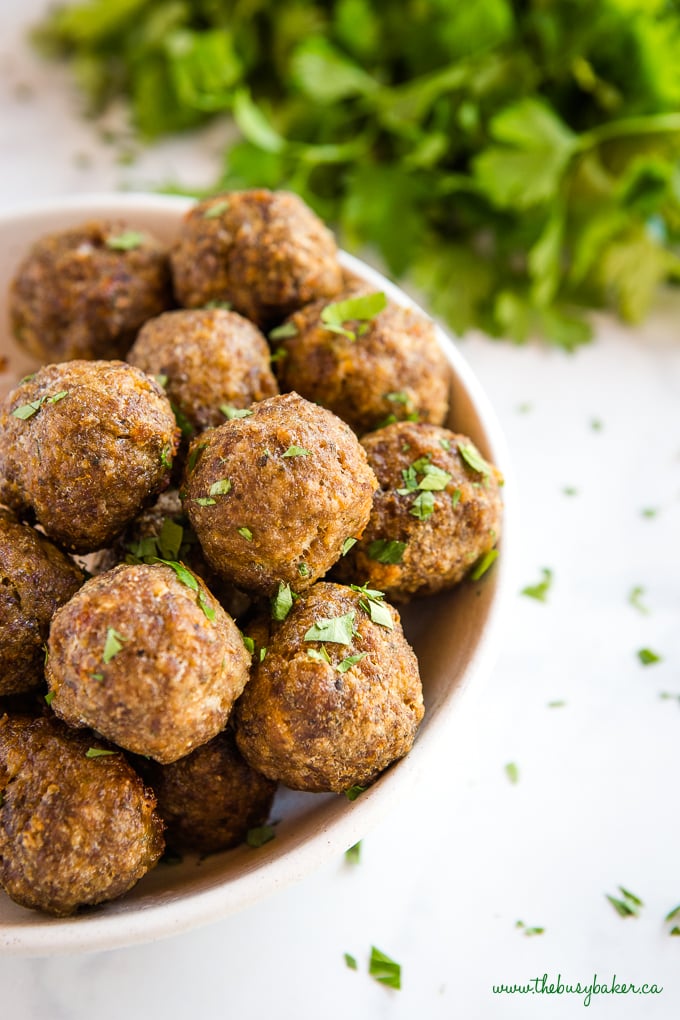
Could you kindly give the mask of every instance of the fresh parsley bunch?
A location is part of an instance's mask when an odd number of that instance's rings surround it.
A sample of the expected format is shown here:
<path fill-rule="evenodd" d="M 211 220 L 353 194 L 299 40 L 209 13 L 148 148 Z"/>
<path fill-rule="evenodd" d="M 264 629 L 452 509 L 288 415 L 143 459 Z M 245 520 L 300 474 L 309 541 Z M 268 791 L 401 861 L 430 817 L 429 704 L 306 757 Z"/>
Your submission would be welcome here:
<path fill-rule="evenodd" d="M 521 341 L 536 331 L 569 350 L 591 337 L 585 311 L 608 306 L 633 323 L 644 315 L 660 281 L 680 279 L 680 0 L 278 0 L 91 0 L 55 10 L 39 33 L 43 45 L 68 56 L 94 110 L 100 110 L 113 96 L 127 95 L 138 131 L 147 138 L 187 128 L 225 110 L 232 114 L 242 137 L 226 148 L 219 187 L 283 186 L 299 192 L 324 218 L 338 225 L 345 246 L 374 245 L 393 274 L 411 279 L 458 333 L 473 327 Z"/>

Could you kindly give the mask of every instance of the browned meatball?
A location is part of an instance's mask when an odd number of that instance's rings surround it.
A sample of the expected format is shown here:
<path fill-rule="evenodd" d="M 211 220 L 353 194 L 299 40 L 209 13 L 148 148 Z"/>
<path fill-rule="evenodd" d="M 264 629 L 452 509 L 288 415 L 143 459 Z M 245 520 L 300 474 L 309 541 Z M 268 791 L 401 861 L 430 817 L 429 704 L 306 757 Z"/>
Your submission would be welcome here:
<path fill-rule="evenodd" d="M 214 300 L 229 301 L 235 310 L 264 327 L 280 321 L 296 309 L 317 298 L 330 296 L 340 289 L 342 279 L 334 236 L 297 195 L 282 191 L 253 190 L 227 193 L 198 203 L 186 216 L 171 256 L 175 292 L 181 304 L 187 307 L 198 307 Z"/>
<path fill-rule="evenodd" d="M 10 511 L 0 508 L 0 696 L 32 690 L 43 682 L 44 645 L 47 640 L 50 622 L 57 608 L 67 602 L 84 581 L 84 575 L 73 562 L 42 535 L 26 525 L 19 523 Z"/>
<path fill-rule="evenodd" d="M 155 503 L 131 522 L 111 547 L 96 554 L 87 563 L 92 574 L 103 573 L 122 563 L 154 562 L 158 558 L 181 562 L 187 566 L 203 580 L 210 591 L 218 600 L 231 616 L 236 617 L 244 613 L 251 604 L 250 598 L 214 572 L 207 562 L 197 538 L 183 510 L 178 490 L 170 489 L 160 494 Z"/>
<path fill-rule="evenodd" d="M 0 403 L 0 499 L 21 515 L 32 513 L 48 535 L 73 552 L 91 552 L 109 543 L 141 509 L 168 482 L 171 463 L 180 437 L 169 402 L 159 385 L 136 368 L 121 362 L 94 362 L 79 360 L 45 367 L 23 382 Z"/>
<path fill-rule="evenodd" d="M 95 736 L 72 732 L 52 718 L 11 720 L 6 715 L 0 722 L 0 884 L 16 903 L 58 916 L 72 915 L 79 907 L 111 900 L 127 892 L 158 861 L 164 846 L 162 822 L 155 810 L 156 799 L 120 753 L 92 754 L 93 750 L 110 751 Z"/>
<path fill-rule="evenodd" d="M 166 251 L 156 239 L 121 222 L 89 222 L 79 227 L 43 237 L 33 247 L 19 267 L 10 290 L 10 312 L 13 332 L 18 342 L 42 362 L 64 361 L 76 358 L 94 359 L 123 357 L 132 343 L 139 328 L 148 319 L 159 314 L 171 305 L 170 273 Z"/>
<path fill-rule="evenodd" d="M 194 440 L 183 503 L 209 563 L 221 575 L 247 591 L 272 595 L 282 582 L 298 591 L 308 587 L 336 561 L 348 536 L 360 536 L 370 513 L 372 494 L 377 484 L 361 447 L 350 428 L 329 412 L 292 393 L 255 404 L 249 416 L 232 420 Z"/>
<path fill-rule="evenodd" d="M 170 847 L 208 853 L 229 849 L 244 841 L 249 829 L 263 825 L 267 819 L 277 785 L 249 767 L 237 749 L 232 731 L 227 729 L 209 742 L 175 763 L 164 765 L 150 764 L 145 774 L 158 799 L 158 810 L 166 825 L 166 839 Z"/>
<path fill-rule="evenodd" d="M 367 319 L 349 318 L 339 325 L 342 332 L 328 329 L 321 316 L 330 316 L 328 300 L 319 300 L 295 313 L 286 324 L 287 334 L 279 340 L 276 370 L 282 390 L 293 390 L 331 410 L 349 424 L 360 435 L 394 420 L 423 420 L 442 425 L 448 412 L 450 370 L 445 356 L 437 340 L 433 323 L 421 313 L 389 302 L 383 310 Z M 367 296 L 367 287 L 353 285 L 330 303 L 361 300 Z"/>
<path fill-rule="evenodd" d="M 417 659 L 404 638 L 397 611 L 381 600 L 379 593 L 360 591 L 321 581 L 297 600 L 283 623 L 272 634 L 265 657 L 257 666 L 235 712 L 238 747 L 252 767 L 294 789 L 337 792 L 371 783 L 390 763 L 408 753 L 424 711 Z"/>
<path fill-rule="evenodd" d="M 53 696 L 51 705 L 56 714 L 74 727 L 90 726 L 121 747 L 164 763 L 174 761 L 211 739 L 224 727 L 234 702 L 248 681 L 250 661 L 237 626 L 194 574 L 182 566 L 126 564 L 92 579 L 55 615 L 50 632 L 46 677 Z"/>
<path fill-rule="evenodd" d="M 462 580 L 478 560 L 494 548 L 500 535 L 502 507 L 499 486 L 502 481 L 500 473 L 483 459 L 470 439 L 434 425 L 401 422 L 364 436 L 362 443 L 381 486 L 374 496 L 371 518 L 362 538 L 336 566 L 336 575 L 346 581 L 358 580 L 381 589 L 392 599 L 405 601 L 416 595 L 430 594 L 452 586 Z"/>
<path fill-rule="evenodd" d="M 270 349 L 262 333 L 249 321 L 236 313 L 219 309 L 198 309 L 168 312 L 146 323 L 126 359 L 150 375 L 162 378 L 164 387 L 172 404 L 197 432 L 220 425 L 237 409 L 247 408 L 250 404 L 278 393 L 278 387 L 270 366 Z"/>

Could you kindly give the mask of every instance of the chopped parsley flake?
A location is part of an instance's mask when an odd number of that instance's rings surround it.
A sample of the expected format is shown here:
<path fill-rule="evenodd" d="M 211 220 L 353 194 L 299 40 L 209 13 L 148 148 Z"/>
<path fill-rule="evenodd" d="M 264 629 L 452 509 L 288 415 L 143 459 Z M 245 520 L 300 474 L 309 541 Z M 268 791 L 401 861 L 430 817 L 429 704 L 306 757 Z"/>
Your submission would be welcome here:
<path fill-rule="evenodd" d="M 354 624 L 356 613 L 352 610 L 342 616 L 331 618 L 318 618 L 304 635 L 304 641 L 318 641 L 348 645 L 352 643 L 355 629 Z"/>
<path fill-rule="evenodd" d="M 344 336 L 351 341 L 356 341 L 358 336 L 366 332 L 367 325 L 370 320 L 384 310 L 387 305 L 387 300 L 383 291 L 328 304 L 321 312 L 321 321 L 326 329 Z M 357 321 L 363 324 L 355 332 L 347 328 L 343 324 L 350 321 Z"/>
<path fill-rule="evenodd" d="M 646 615 L 649 614 L 649 608 L 641 601 L 645 593 L 645 589 L 641 586 L 635 586 L 631 591 L 628 598 L 628 602 L 641 613 Z"/>
<path fill-rule="evenodd" d="M 451 451 L 451 441 L 447 438 L 443 437 L 439 439 L 439 443 L 440 447 L 446 451 Z"/>
<path fill-rule="evenodd" d="M 229 311 L 232 309 L 232 303 L 226 300 L 212 299 L 205 303 L 202 307 L 207 310 L 218 309 Z"/>
<path fill-rule="evenodd" d="M 268 335 L 270 340 L 276 341 L 293 337 L 299 333 L 296 325 L 291 320 L 276 327 L 270 331 Z"/>
<path fill-rule="evenodd" d="M 552 708 L 558 708 L 565 707 L 567 703 L 563 700 L 555 700 L 547 703 L 547 707 Z"/>
<path fill-rule="evenodd" d="M 213 483 L 210 487 L 208 496 L 225 495 L 231 491 L 232 485 L 231 479 L 227 478 L 223 478 Z"/>
<path fill-rule="evenodd" d="M 371 949 L 371 954 L 369 964 L 369 974 L 382 984 L 395 989 L 401 989 L 401 966 L 385 954 L 373 946 Z"/>
<path fill-rule="evenodd" d="M 193 573 L 180 562 L 153 557 L 152 562 L 162 564 L 171 568 L 175 573 L 179 581 L 191 590 L 195 592 L 199 592 L 199 585 L 197 580 Z"/>
<path fill-rule="evenodd" d="M 300 562 L 298 565 L 298 572 L 301 577 L 306 577 L 310 575 L 310 569 L 305 562 Z"/>
<path fill-rule="evenodd" d="M 345 858 L 348 863 L 357 864 L 360 862 L 361 848 L 361 840 L 347 849 L 345 853 Z"/>
<path fill-rule="evenodd" d="M 570 497 L 578 495 L 578 489 L 572 486 L 565 486 L 562 491 L 564 495 L 570 496 Z"/>
<path fill-rule="evenodd" d="M 542 927 L 529 927 L 525 925 L 523 921 L 519 920 L 516 923 L 515 927 L 523 930 L 523 934 L 528 937 L 545 934 L 545 929 Z"/>
<path fill-rule="evenodd" d="M 144 234 L 138 231 L 133 230 L 129 230 L 116 235 L 108 236 L 105 242 L 107 249 L 118 251 L 126 251 L 133 250 L 140 247 L 144 241 Z"/>
<path fill-rule="evenodd" d="M 23 420 L 29 419 L 39 411 L 44 404 L 53 404 L 58 402 L 68 395 L 69 391 L 61 391 L 53 396 L 44 396 L 34 401 L 30 402 L 15 409 L 11 412 L 13 416 Z"/>
<path fill-rule="evenodd" d="M 255 650 L 255 643 L 253 638 L 243 633 L 241 634 L 243 643 L 247 651 L 251 654 L 253 654 Z"/>
<path fill-rule="evenodd" d="M 633 917 L 638 917 L 643 903 L 639 898 L 619 885 L 618 889 L 622 895 L 622 898 L 615 897 L 609 894 L 605 894 L 607 899 L 611 904 L 619 915 L 624 918 Z"/>
<path fill-rule="evenodd" d="M 408 405 L 410 399 L 407 393 L 400 391 L 398 392 L 392 392 L 385 394 L 385 397 L 388 401 L 405 405 Z"/>
<path fill-rule="evenodd" d="M 253 536 L 252 532 L 249 528 L 244 526 L 237 529 L 239 535 L 249 542 L 253 542 Z"/>
<path fill-rule="evenodd" d="M 100 757 L 113 755 L 118 753 L 117 751 L 91 747 L 89 747 L 85 754 L 86 757 L 91 759 Z"/>
<path fill-rule="evenodd" d="M 424 476 L 418 484 L 418 489 L 426 491 L 440 491 L 444 490 L 450 481 L 452 476 L 447 472 L 432 464 L 426 464 L 423 469 Z"/>
<path fill-rule="evenodd" d="M 461 498 L 462 494 L 460 489 L 456 488 L 451 495 L 451 499 L 452 507 L 455 508 L 459 502 Z"/>
<path fill-rule="evenodd" d="M 492 467 L 482 456 L 474 444 L 470 443 L 462 443 L 458 445 L 458 450 L 463 460 L 470 468 L 486 477 L 490 476 L 492 472 Z"/>
<path fill-rule="evenodd" d="M 294 596 L 289 585 L 280 582 L 277 594 L 273 597 L 271 602 L 272 608 L 272 617 L 274 620 L 281 621 L 285 620 L 293 605 Z"/>
<path fill-rule="evenodd" d="M 103 662 L 107 665 L 122 650 L 123 644 L 129 640 L 112 627 L 107 628 L 106 636 L 102 658 Z"/>
<path fill-rule="evenodd" d="M 163 521 L 159 534 L 155 541 L 162 557 L 169 560 L 174 560 L 178 557 L 184 537 L 184 530 L 182 526 L 178 524 L 170 517 L 165 517 Z"/>
<path fill-rule="evenodd" d="M 91 672 L 90 677 L 98 681 L 103 681 L 104 677 L 104 675 L 100 673 L 92 673 Z"/>
<path fill-rule="evenodd" d="M 206 443 L 197 443 L 192 449 L 187 460 L 187 470 L 190 474 L 195 468 L 207 445 Z"/>
<path fill-rule="evenodd" d="M 354 655 L 348 656 L 341 661 L 335 668 L 338 672 L 342 674 L 348 671 L 354 665 L 362 660 L 366 656 L 367 652 L 362 652 Z"/>
<path fill-rule="evenodd" d="M 542 568 L 543 577 L 542 581 L 534 585 L 527 586 L 521 590 L 521 594 L 542 602 L 547 602 L 547 595 L 551 585 L 553 577 L 552 571 L 548 568 Z"/>
<path fill-rule="evenodd" d="M 160 460 L 161 464 L 164 468 L 169 469 L 172 467 L 172 448 L 170 445 L 166 445 L 161 452 Z"/>
<path fill-rule="evenodd" d="M 210 603 L 204 589 L 199 589 L 197 602 L 199 606 L 208 620 L 213 623 L 216 615 L 215 608 Z"/>
<path fill-rule="evenodd" d="M 357 542 L 357 539 L 352 537 L 347 537 L 343 543 L 341 554 L 344 557 L 351 549 Z"/>
<path fill-rule="evenodd" d="M 369 543 L 367 551 L 368 557 L 378 562 L 384 564 L 398 564 L 402 562 L 407 543 L 395 540 L 379 539 Z"/>
<path fill-rule="evenodd" d="M 282 454 L 282 458 L 286 458 L 305 457 L 310 455 L 311 451 L 302 447 L 296 445 L 292 445 Z"/>
<path fill-rule="evenodd" d="M 422 491 L 415 499 L 409 511 L 410 514 L 422 521 L 427 520 L 431 515 L 435 508 L 435 504 L 434 497 L 431 491 Z"/>
<path fill-rule="evenodd" d="M 229 202 L 226 198 L 213 204 L 203 212 L 203 219 L 213 219 L 218 217 L 228 210 L 229 206 Z"/>
<path fill-rule="evenodd" d="M 649 519 L 656 517 L 659 512 L 658 508 L 647 507 L 641 510 L 641 515 L 646 518 Z"/>
<path fill-rule="evenodd" d="M 268 825 L 265 825 L 249 829 L 246 836 L 246 842 L 250 847 L 257 848 L 262 846 L 275 838 L 275 832 L 272 826 Z"/>
<path fill-rule="evenodd" d="M 359 603 L 360 607 L 369 615 L 371 621 L 390 630 L 394 630 L 394 624 L 389 607 L 383 603 L 384 595 L 381 591 L 375 589 L 371 589 L 366 586 L 358 586 L 353 584 L 349 587 L 363 596 Z"/>
<path fill-rule="evenodd" d="M 344 795 L 350 802 L 355 800 L 368 788 L 360 785 L 353 785 L 344 791 Z"/>
<path fill-rule="evenodd" d="M 640 661 L 645 666 L 661 662 L 663 661 L 661 656 L 647 648 L 644 648 L 639 650 L 637 654 Z"/>
<path fill-rule="evenodd" d="M 470 580 L 477 581 L 487 572 L 498 556 L 498 550 L 492 549 L 486 552 L 478 561 L 470 575 Z"/>
<path fill-rule="evenodd" d="M 331 664 L 331 660 L 325 645 L 322 645 L 320 650 L 312 649 L 311 648 L 307 650 L 307 656 L 314 661 L 323 662 L 327 664 Z"/>
<path fill-rule="evenodd" d="M 358 968 L 357 962 L 354 956 L 346 952 L 344 956 L 345 963 L 348 968 L 356 971 Z"/>
<path fill-rule="evenodd" d="M 168 374 L 158 374 L 153 377 L 160 387 L 164 389 L 166 387 L 168 380 Z"/>
<path fill-rule="evenodd" d="M 57 691 L 51 690 L 43 697 L 47 705 L 50 706 L 55 695 Z"/>
<path fill-rule="evenodd" d="M 267 647 L 263 645 L 260 649 L 259 654 L 259 662 L 263 662 L 267 654 Z"/>
<path fill-rule="evenodd" d="M 208 497 L 199 497 L 193 499 L 193 502 L 202 507 L 216 505 L 216 500 L 212 498 Z"/>
<path fill-rule="evenodd" d="M 171 402 L 171 406 L 177 425 L 180 430 L 183 437 L 188 439 L 194 435 L 195 430 L 194 426 L 181 409 Z"/>
<path fill-rule="evenodd" d="M 253 411 L 248 409 L 240 409 L 231 405 L 223 404 L 218 408 L 227 420 L 240 419 L 248 417 L 253 415 Z"/>
<path fill-rule="evenodd" d="M 604 426 L 603 427 L 603 422 L 599 419 L 592 419 L 590 423 L 591 429 L 594 431 L 602 431 Z"/>
<path fill-rule="evenodd" d="M 505 772 L 508 779 L 512 784 L 517 784 L 519 781 L 519 770 L 517 764 L 513 762 L 505 764 Z"/>

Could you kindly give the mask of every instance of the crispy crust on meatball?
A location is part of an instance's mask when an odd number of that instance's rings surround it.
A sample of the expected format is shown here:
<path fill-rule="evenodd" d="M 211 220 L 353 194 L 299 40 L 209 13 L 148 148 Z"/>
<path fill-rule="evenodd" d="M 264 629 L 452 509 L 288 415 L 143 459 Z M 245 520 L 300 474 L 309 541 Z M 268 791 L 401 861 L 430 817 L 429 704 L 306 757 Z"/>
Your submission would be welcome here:
<path fill-rule="evenodd" d="M 226 416 L 221 407 L 244 409 L 252 403 L 277 394 L 278 386 L 270 367 L 270 349 L 263 335 L 254 324 L 236 313 L 219 309 L 198 309 L 167 312 L 145 324 L 128 355 L 127 361 L 150 375 L 165 377 L 164 388 L 171 402 L 197 431 L 223 424 Z"/>
<path fill-rule="evenodd" d="M 386 422 L 411 418 L 442 425 L 448 412 L 450 368 L 435 335 L 434 323 L 421 313 L 389 302 L 384 310 L 366 322 L 349 321 L 345 325 L 350 336 L 326 329 L 320 317 L 328 302 L 320 299 L 297 312 L 289 320 L 291 335 L 280 339 L 280 356 L 276 361 L 276 371 L 282 391 L 294 390 L 328 408 L 345 421 L 360 435 L 377 428 Z M 370 291 L 364 284 L 351 286 L 335 298 L 333 302 L 351 299 Z"/>
<path fill-rule="evenodd" d="M 359 536 L 365 527 L 376 482 L 361 447 L 351 430 L 331 413 L 290 393 L 254 405 L 250 416 L 228 422 L 194 441 L 188 464 L 189 473 L 184 495 L 184 506 L 210 564 L 221 575 L 247 591 L 272 595 L 283 582 L 298 590 L 308 587 L 336 561 L 348 536 Z"/>
<path fill-rule="evenodd" d="M 168 484 L 169 468 L 180 438 L 170 404 L 159 385 L 135 367 L 119 362 L 78 360 L 44 367 L 23 382 L 0 404 L 0 498 L 20 515 L 33 514 L 48 535 L 72 552 L 91 552 L 108 544 L 158 491 Z"/>
<path fill-rule="evenodd" d="M 234 309 L 264 328 L 278 322 L 308 302 L 337 293 L 342 283 L 342 273 L 337 258 L 337 248 L 332 233 L 298 196 L 288 192 L 261 190 L 228 193 L 208 199 L 195 205 L 184 219 L 178 240 L 170 254 L 175 292 L 184 307 L 199 307 L 213 300 L 229 301 Z"/>
<path fill-rule="evenodd" d="M 500 535 L 502 507 L 499 485 L 502 479 L 498 470 L 481 459 L 482 471 L 470 465 L 461 452 L 477 451 L 470 439 L 446 429 L 423 423 L 401 422 L 364 436 L 362 443 L 381 486 L 374 495 L 370 521 L 361 539 L 337 565 L 335 575 L 345 581 L 359 580 L 382 590 L 393 600 L 406 601 L 414 596 L 431 594 L 450 587 L 461 581 L 482 556 L 495 547 Z M 393 546 L 394 554 L 390 556 L 385 543 L 403 543 L 403 552 Z M 379 562 L 386 556 L 398 562 Z"/>
<path fill-rule="evenodd" d="M 234 847 L 244 841 L 249 829 L 262 825 L 267 819 L 277 785 L 248 766 L 237 749 L 232 731 L 227 729 L 209 742 L 175 763 L 164 765 L 151 764 L 144 772 L 158 799 L 158 810 L 166 825 L 166 838 L 168 845 L 179 850 L 186 849 L 206 853 L 214 853 Z"/>
<path fill-rule="evenodd" d="M 29 526 L 19 523 L 12 513 L 0 507 L 0 695 L 18 694 L 39 687 L 43 681 L 44 645 L 47 639 L 51 620 L 56 610 L 71 598 L 84 581 L 83 573 L 71 560 L 47 539 Z"/>
<path fill-rule="evenodd" d="M 248 681 L 250 661 L 237 626 L 196 576 L 185 568 L 174 569 L 164 564 L 123 565 L 88 581 L 54 617 L 50 633 L 46 674 L 53 699 L 50 706 L 61 719 L 75 727 L 89 726 L 121 747 L 164 763 L 175 761 L 214 737 L 224 727 L 234 702 Z"/>
<path fill-rule="evenodd" d="M 71 915 L 80 907 L 111 900 L 127 892 L 158 860 L 164 848 L 163 825 L 155 809 L 155 797 L 119 752 L 88 758 L 89 746 L 102 744 L 90 735 L 75 733 L 51 718 L 10 720 L 7 716 L 0 720 L 0 790 L 3 794 L 0 809 L 0 884 L 16 903 L 58 916 Z"/>
<path fill-rule="evenodd" d="M 285 621 L 272 633 L 264 660 L 256 665 L 252 679 L 235 710 L 237 744 L 249 764 L 265 775 L 297 790 L 341 792 L 355 785 L 367 786 L 391 763 L 409 752 L 424 711 L 417 659 L 403 635 L 397 611 L 386 603 L 373 601 L 363 592 L 321 581 L 297 600 Z M 351 639 L 345 644 L 310 638 L 325 621 L 343 617 L 350 622 L 343 629 Z M 370 615 L 379 603 L 393 629 L 374 622 Z"/>
<path fill-rule="evenodd" d="M 19 344 L 42 362 L 55 362 L 75 359 L 119 358 L 125 355 L 141 325 L 171 306 L 170 274 L 167 253 L 163 246 L 146 232 L 132 231 L 122 222 L 88 222 L 83 226 L 42 237 L 33 247 L 19 267 L 10 289 L 10 313 L 13 332 Z M 137 235 L 142 239 L 138 244 L 133 243 Z"/>

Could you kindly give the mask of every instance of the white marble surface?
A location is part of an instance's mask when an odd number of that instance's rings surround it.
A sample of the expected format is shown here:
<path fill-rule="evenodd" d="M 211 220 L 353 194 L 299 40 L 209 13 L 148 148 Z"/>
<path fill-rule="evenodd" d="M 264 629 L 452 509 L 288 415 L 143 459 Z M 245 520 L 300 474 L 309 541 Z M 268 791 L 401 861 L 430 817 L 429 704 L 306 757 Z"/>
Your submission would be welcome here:
<path fill-rule="evenodd" d="M 596 995 L 589 1010 L 605 1018 L 672 1018 L 680 1015 L 680 938 L 670 938 L 663 917 L 680 902 L 678 780 L 680 701 L 659 696 L 664 692 L 680 695 L 680 413 L 680 299 L 665 294 L 644 328 L 633 331 L 602 320 L 595 344 L 573 356 L 532 346 L 518 348 L 481 339 L 465 340 L 463 350 L 495 404 L 511 447 L 521 498 L 516 598 L 509 607 L 506 641 L 493 677 L 466 707 L 426 784 L 363 843 L 362 861 L 353 868 L 340 859 L 256 908 L 181 937 L 115 952 L 49 959 L 0 959 L 0 1017 L 15 1020 L 114 1020 L 163 1015 L 165 1020 L 280 1017 L 286 1020 L 409 1018 L 485 1020 L 538 1017 L 560 1020 L 583 1015 L 583 997 L 557 994 L 497 995 L 493 984 L 526 982 L 545 973 L 566 983 L 622 981 L 663 985 L 661 995 Z M 77 100 L 60 68 L 44 68 L 23 44 L 24 29 L 46 5 L 45 0 L 0 0 L 0 204 L 9 207 L 44 196 L 129 186 L 143 189 L 173 178 L 200 185 L 210 180 L 220 146 L 220 126 L 144 154 L 135 165 L 122 168 L 93 125 L 77 117 Z M 403 989 L 396 993 L 376 984 L 365 971 L 372 944 L 403 964 Z M 638 918 L 620 919 L 604 897 L 625 885 L 645 902 Z M 543 566 L 553 570 L 554 581 L 546 604 L 519 595 L 522 586 L 538 582 Z M 657 651 L 664 661 L 644 668 L 636 656 L 643 646 Z M 644 586 L 645 615 L 627 602 L 633 587 Z M 544 934 L 526 938 L 516 921 L 545 928 Z M 511 785 L 504 770 L 508 761 L 518 764 L 519 782 Z M 345 951 L 358 958 L 358 973 L 344 967 Z"/>

